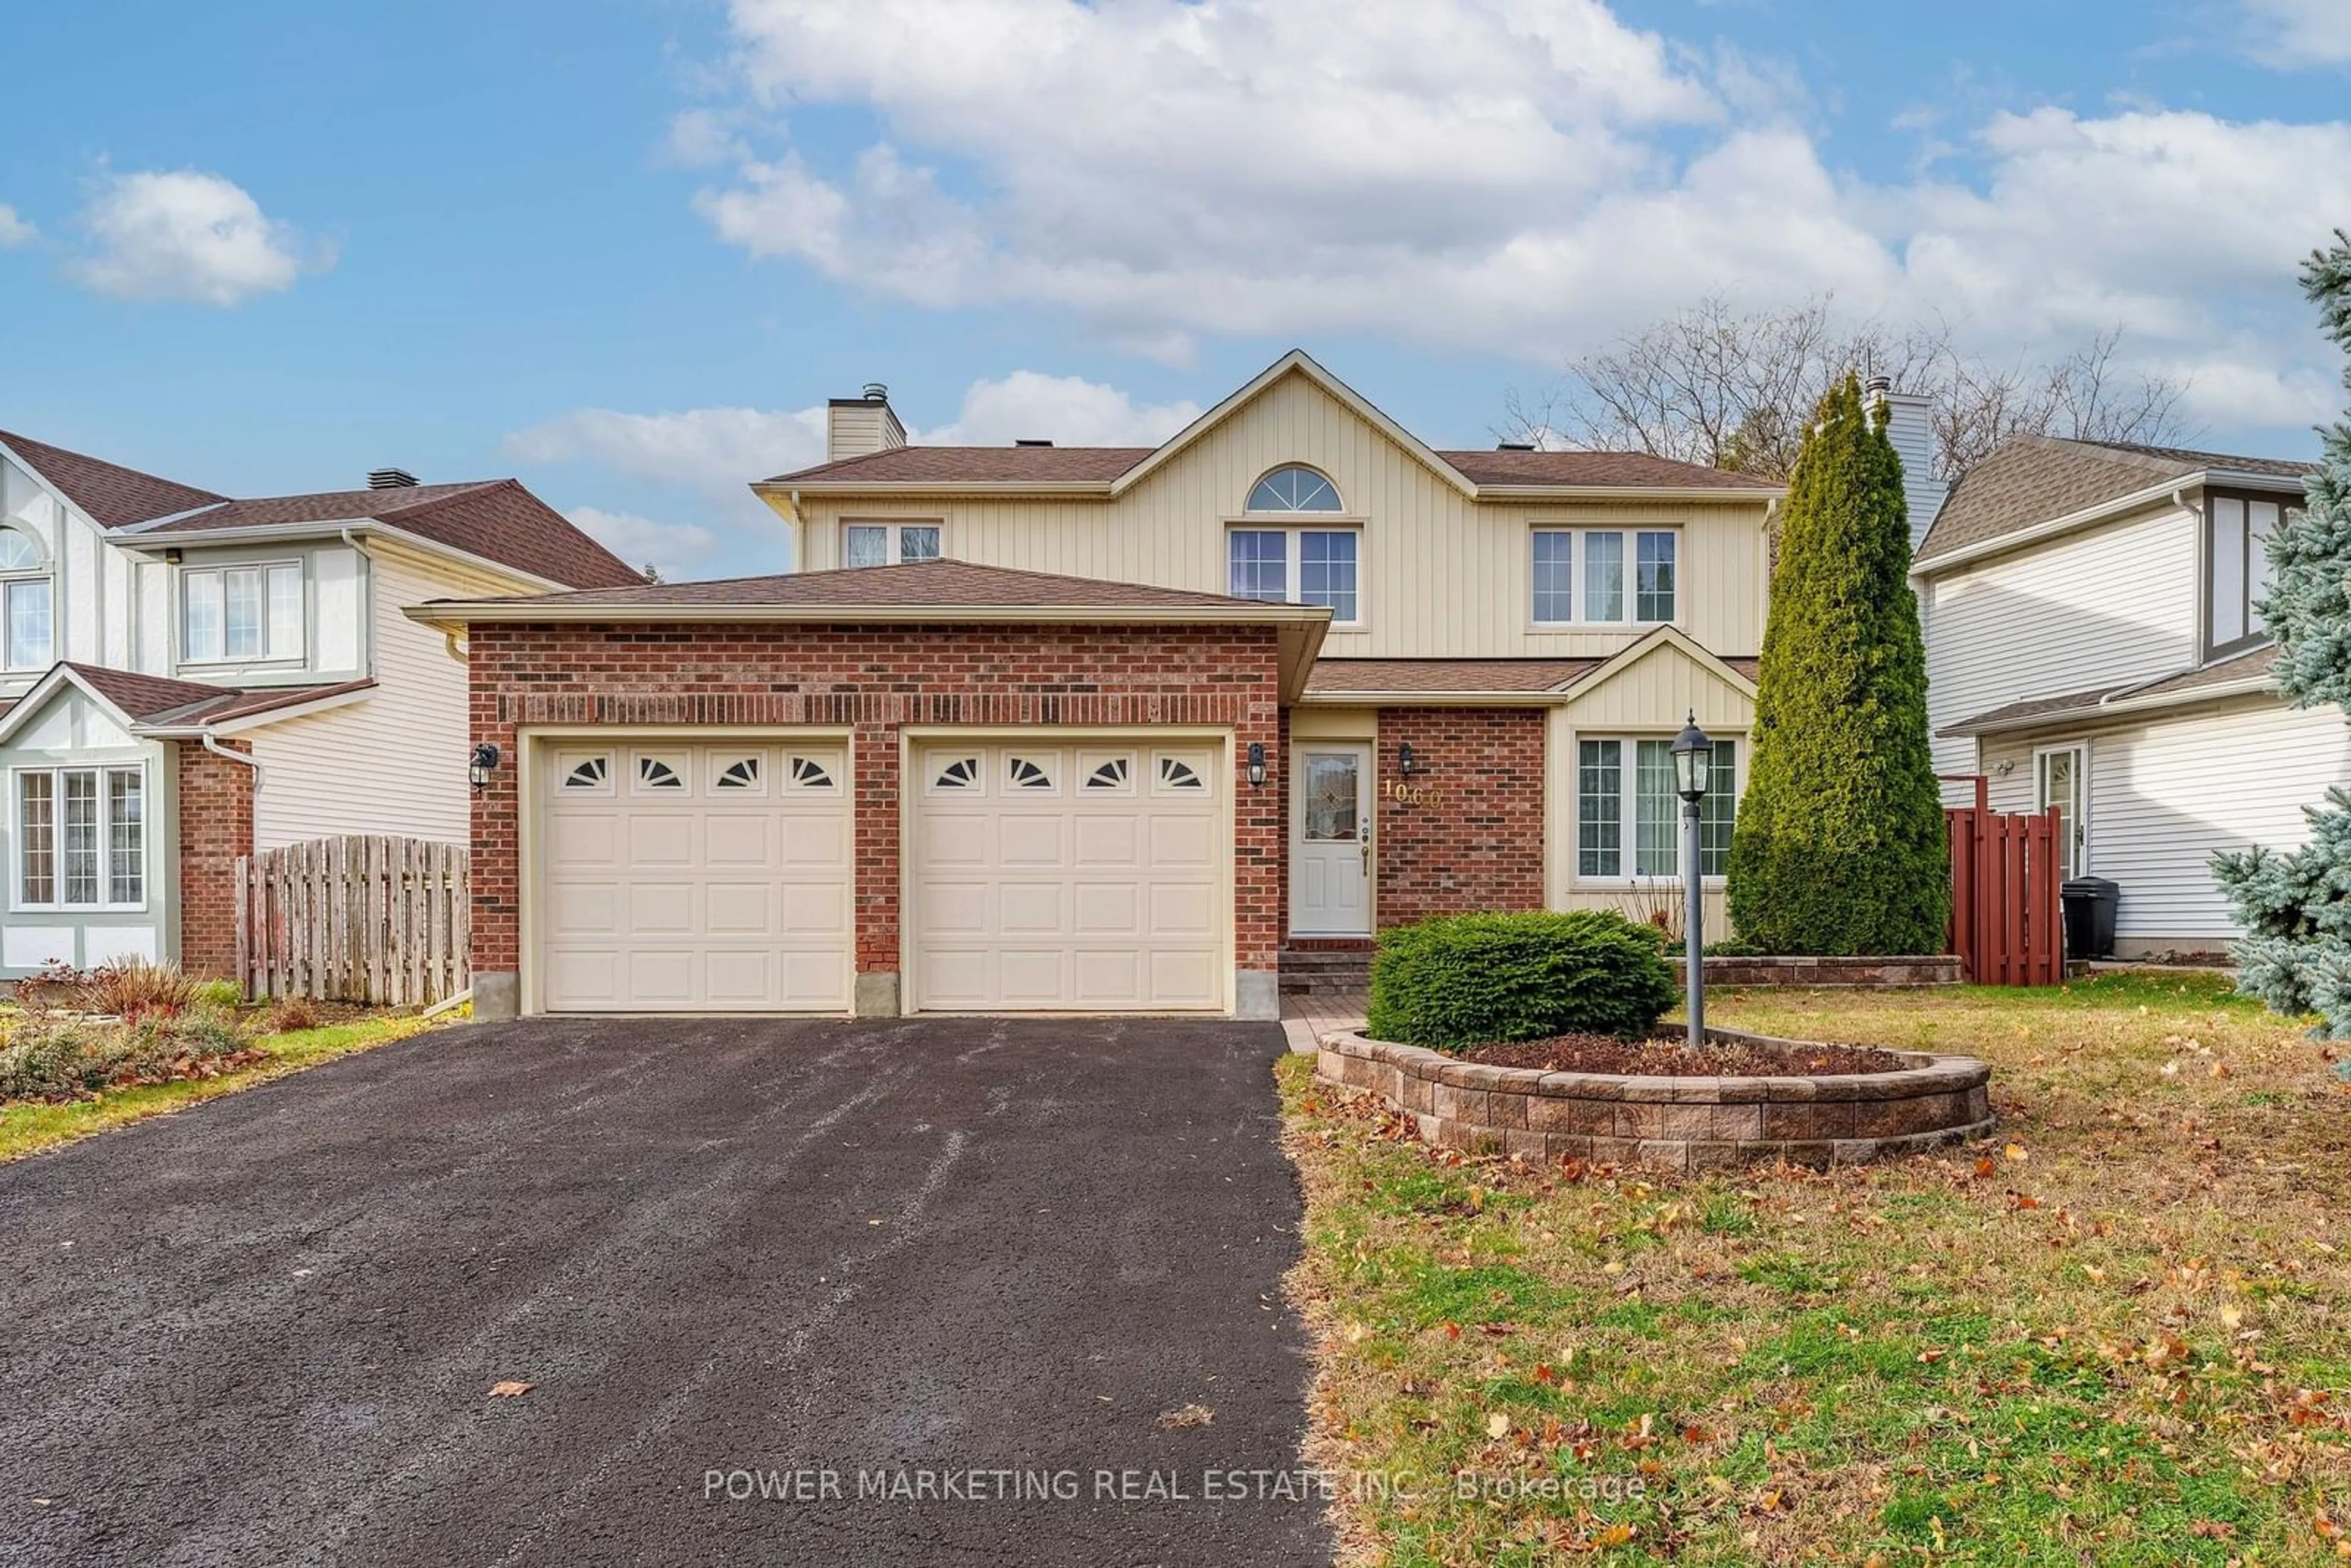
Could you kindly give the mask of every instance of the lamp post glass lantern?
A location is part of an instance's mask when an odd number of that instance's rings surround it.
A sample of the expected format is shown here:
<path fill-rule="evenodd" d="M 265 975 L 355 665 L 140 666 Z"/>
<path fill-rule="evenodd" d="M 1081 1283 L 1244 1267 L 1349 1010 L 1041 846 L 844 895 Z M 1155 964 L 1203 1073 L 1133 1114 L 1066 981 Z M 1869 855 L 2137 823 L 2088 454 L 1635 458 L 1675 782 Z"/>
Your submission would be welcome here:
<path fill-rule="evenodd" d="M 1671 749 L 1678 794 L 1683 803 L 1683 868 L 1686 884 L 1685 945 L 1687 1042 L 1694 1049 L 1702 1044 L 1704 1036 L 1702 956 L 1704 922 L 1701 864 L 1700 806 L 1709 786 L 1711 739 L 1697 726 L 1693 709 Z"/>

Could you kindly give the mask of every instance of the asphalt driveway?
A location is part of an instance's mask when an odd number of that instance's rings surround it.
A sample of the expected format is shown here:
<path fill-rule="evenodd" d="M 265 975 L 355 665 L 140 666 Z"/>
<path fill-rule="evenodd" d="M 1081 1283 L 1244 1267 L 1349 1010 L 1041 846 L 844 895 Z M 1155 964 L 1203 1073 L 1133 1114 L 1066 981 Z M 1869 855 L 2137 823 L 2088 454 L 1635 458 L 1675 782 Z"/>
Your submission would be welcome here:
<path fill-rule="evenodd" d="M 1054 1021 L 541 1021 L 448 1031 L 394 1045 L 0 1171 L 0 1563 L 67 1564 L 867 1563 L 1143 1564 L 1328 1563 L 1322 1503 L 1299 1486 L 1304 1339 L 1279 1293 L 1301 1213 L 1268 1072 L 1283 1042 L 1274 1024 Z M 1162 1426 L 1161 1416 L 1197 1405 L 1209 1424 Z"/>

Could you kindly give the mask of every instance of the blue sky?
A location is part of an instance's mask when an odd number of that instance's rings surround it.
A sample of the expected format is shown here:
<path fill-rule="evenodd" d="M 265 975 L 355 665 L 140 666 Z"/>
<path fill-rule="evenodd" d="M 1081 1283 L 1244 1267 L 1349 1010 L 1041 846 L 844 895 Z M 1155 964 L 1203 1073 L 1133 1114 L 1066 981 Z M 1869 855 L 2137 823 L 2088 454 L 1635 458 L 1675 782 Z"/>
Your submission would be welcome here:
<path fill-rule="evenodd" d="M 1489 441 L 1508 392 L 1705 292 L 1765 304 L 1828 291 L 1855 314 L 1940 316 L 1985 353 L 2030 357 L 2123 324 L 2136 363 L 2191 379 L 2189 418 L 2210 444 L 2299 454 L 2341 390 L 2291 279 L 2294 259 L 2351 217 L 2351 6 L 2341 0 L 1984 0 L 1941 7 L 1772 0 L 1290 0 L 1188 5 L 1175 0 L 607 0 L 329 6 L 256 2 L 225 8 L 136 4 L 37 8 L 16 18 L 0 165 L 0 424 L 233 493 L 340 487 L 386 462 L 439 479 L 518 473 L 548 499 L 675 575 L 778 569 L 784 547 L 740 482 L 812 459 L 821 400 L 882 378 L 908 423 L 936 438 L 1153 441 L 1292 345 L 1301 345 L 1436 444 Z"/>

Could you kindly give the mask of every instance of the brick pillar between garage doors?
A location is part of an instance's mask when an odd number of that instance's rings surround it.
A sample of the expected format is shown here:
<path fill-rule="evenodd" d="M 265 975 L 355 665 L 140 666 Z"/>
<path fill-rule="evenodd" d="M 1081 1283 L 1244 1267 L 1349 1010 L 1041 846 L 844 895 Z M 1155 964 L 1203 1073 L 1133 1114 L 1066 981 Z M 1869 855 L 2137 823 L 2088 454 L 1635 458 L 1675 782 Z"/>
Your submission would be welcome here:
<path fill-rule="evenodd" d="M 205 977 L 235 977 L 235 862 L 254 852 L 255 769 L 206 751 L 199 741 L 178 741 L 178 882 L 181 965 L 189 975 Z M 225 740 L 225 747 L 249 755 L 250 744 Z"/>

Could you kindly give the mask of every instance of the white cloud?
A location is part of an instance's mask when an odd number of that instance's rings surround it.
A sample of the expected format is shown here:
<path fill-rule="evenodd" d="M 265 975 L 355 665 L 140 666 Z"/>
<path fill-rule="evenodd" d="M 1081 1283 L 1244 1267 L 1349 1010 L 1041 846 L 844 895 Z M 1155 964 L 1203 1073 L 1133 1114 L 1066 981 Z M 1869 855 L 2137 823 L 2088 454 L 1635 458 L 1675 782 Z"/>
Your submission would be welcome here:
<path fill-rule="evenodd" d="M 745 486 L 754 480 L 823 460 L 826 411 L 820 406 L 789 413 L 740 407 L 713 407 L 645 415 L 596 408 L 574 411 L 507 436 L 504 445 L 509 455 L 529 463 L 589 462 L 633 478 L 684 486 L 729 500 L 748 497 Z"/>
<path fill-rule="evenodd" d="M 2288 68 L 2351 64 L 2351 6 L 2343 0 L 2241 0 L 2251 31 L 2245 41 L 2247 53 L 2264 63 Z"/>
<path fill-rule="evenodd" d="M 695 525 L 665 523 L 641 515 L 582 506 L 569 509 L 565 515 L 580 528 L 632 565 L 653 564 L 665 579 L 674 580 L 711 556 L 718 543 L 710 530 Z"/>
<path fill-rule="evenodd" d="M 1108 345 L 1181 365 L 1203 334 L 1301 340 L 1353 331 L 1554 362 L 1708 293 L 1763 305 L 1829 291 L 1853 312 L 1939 318 L 1996 352 L 2060 351 L 2120 323 L 2147 363 L 2184 361 L 2290 378 L 2321 353 L 2301 316 L 2294 270 L 2334 214 L 2351 210 L 2351 122 L 2241 122 L 2162 108 L 2001 114 L 1964 131 L 1940 122 L 1910 175 L 1874 183 L 1830 166 L 1802 88 L 1778 63 L 1702 50 L 1625 26 L 1599 0 L 1427 0 L 1416 6 L 1362 6 L 1353 0 L 734 0 L 734 96 L 723 109 L 726 162 L 696 205 L 726 241 L 924 308 L 1038 304 L 1071 313 Z M 791 115 L 811 107 L 854 109 L 879 127 L 862 148 L 837 156 L 791 138 Z M 2314 48 L 2351 26 L 2346 0 L 2245 0 Z"/>
<path fill-rule="evenodd" d="M 1196 419 L 1202 410 L 1191 401 L 1139 405 L 1123 391 L 1075 377 L 1058 377 L 1021 370 L 998 380 L 976 382 L 966 391 L 958 418 L 946 425 L 920 432 L 916 439 L 934 444 L 1002 444 L 1018 439 L 1041 437 L 1064 445 L 1156 445 Z"/>
<path fill-rule="evenodd" d="M 106 173 L 79 219 L 92 247 L 70 264 L 73 275 L 92 290 L 130 298 L 189 301 L 227 307 L 255 295 L 288 288 L 306 271 L 323 270 L 333 259 L 324 248 L 311 246 L 294 226 L 268 218 L 250 194 L 225 177 L 194 171 Z"/>
<path fill-rule="evenodd" d="M 15 248 L 28 245 L 38 236 L 38 229 L 30 220 L 23 219 L 10 204 L 0 204 L 0 249 Z"/>

